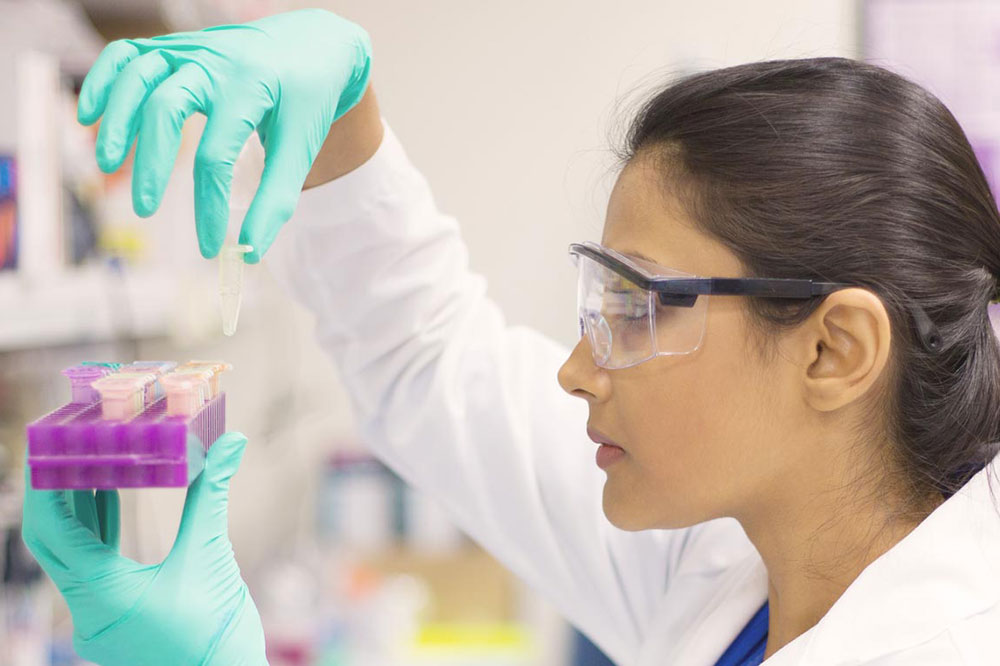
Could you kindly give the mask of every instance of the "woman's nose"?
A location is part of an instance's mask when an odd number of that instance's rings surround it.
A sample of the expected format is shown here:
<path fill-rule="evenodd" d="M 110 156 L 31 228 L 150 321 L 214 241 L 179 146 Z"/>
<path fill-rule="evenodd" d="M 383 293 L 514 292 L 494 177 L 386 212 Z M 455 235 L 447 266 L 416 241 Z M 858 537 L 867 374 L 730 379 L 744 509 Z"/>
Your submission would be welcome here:
<path fill-rule="evenodd" d="M 594 363 L 591 347 L 588 338 L 584 334 L 573 349 L 568 358 L 560 368 L 558 372 L 558 381 L 563 390 L 572 395 L 591 401 L 602 401 L 607 399 L 610 394 L 610 380 L 607 372 Z"/>

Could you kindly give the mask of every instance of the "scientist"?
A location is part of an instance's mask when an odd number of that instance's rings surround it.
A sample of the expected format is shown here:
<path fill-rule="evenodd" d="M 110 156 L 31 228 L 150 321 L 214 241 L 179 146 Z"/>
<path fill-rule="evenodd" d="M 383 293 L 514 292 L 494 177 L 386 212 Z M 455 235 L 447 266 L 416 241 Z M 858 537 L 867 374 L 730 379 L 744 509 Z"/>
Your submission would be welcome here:
<path fill-rule="evenodd" d="M 196 223 L 203 256 L 213 257 L 224 239 L 232 163 L 254 130 L 268 152 L 260 186 L 240 232 L 258 262 L 282 231 L 271 255 L 289 287 L 316 315 L 318 339 L 337 364 L 368 443 L 403 478 L 438 497 L 467 532 L 556 606 L 618 664 L 633 666 L 791 666 L 1000 664 L 1000 512 L 992 491 L 1000 429 L 1000 349 L 987 314 L 1000 271 L 1000 222 L 994 198 L 966 137 L 945 106 L 921 87 L 881 68 L 839 57 L 759 62 L 691 75 L 662 89 L 637 113 L 621 152 L 622 168 L 609 200 L 602 242 L 570 246 L 579 274 L 580 341 L 571 352 L 529 328 L 509 326 L 469 264 L 456 220 L 438 210 L 430 189 L 379 112 L 370 84 L 370 41 L 362 28 L 329 12 L 305 9 L 248 23 L 108 44 L 83 83 L 78 119 L 100 124 L 96 158 L 105 172 L 118 168 L 135 139 L 134 207 L 141 216 L 155 212 L 172 169 L 185 118 L 198 111 L 208 117 L 195 161 Z M 159 566 L 138 565 L 119 554 L 115 493 L 75 494 L 27 490 L 23 538 L 69 602 L 79 654 L 100 664 L 264 664 L 266 651 L 260 621 L 227 537 L 227 491 L 247 440 L 230 432 L 210 449 L 204 474 L 190 487 L 176 544 Z"/>

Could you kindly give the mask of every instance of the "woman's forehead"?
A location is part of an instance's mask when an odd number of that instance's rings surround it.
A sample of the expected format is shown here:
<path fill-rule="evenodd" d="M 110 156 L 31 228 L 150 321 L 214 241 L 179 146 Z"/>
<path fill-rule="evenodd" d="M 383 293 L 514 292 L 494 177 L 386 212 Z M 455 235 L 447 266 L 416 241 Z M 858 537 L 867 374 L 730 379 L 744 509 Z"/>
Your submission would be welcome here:
<path fill-rule="evenodd" d="M 697 229 L 679 201 L 670 195 L 662 180 L 663 174 L 657 171 L 651 160 L 630 163 L 618 177 L 609 200 L 601 244 L 623 254 L 696 275 L 738 275 L 739 263 L 727 248 Z"/>

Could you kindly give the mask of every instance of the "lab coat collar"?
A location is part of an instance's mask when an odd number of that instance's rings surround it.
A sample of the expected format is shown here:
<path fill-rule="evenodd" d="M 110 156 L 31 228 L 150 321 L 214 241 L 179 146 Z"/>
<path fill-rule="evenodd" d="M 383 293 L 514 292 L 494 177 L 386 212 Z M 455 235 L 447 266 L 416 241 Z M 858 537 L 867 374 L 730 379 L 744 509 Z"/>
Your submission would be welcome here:
<path fill-rule="evenodd" d="M 905 649 L 931 639 L 956 622 L 996 605 L 1000 599 L 1000 514 L 991 494 L 987 475 L 991 475 L 996 494 L 1000 498 L 1000 460 L 1000 456 L 966 483 L 956 494 L 941 504 L 913 530 L 892 548 L 868 565 L 814 627 L 778 651 L 766 664 L 824 666 L 865 663 L 882 655 Z"/>

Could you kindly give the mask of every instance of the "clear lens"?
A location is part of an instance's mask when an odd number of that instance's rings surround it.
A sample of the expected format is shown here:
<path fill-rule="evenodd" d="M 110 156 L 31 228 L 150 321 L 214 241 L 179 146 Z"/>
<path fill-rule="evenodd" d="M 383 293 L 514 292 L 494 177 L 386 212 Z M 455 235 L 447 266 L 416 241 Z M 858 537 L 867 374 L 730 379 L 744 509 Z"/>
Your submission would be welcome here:
<path fill-rule="evenodd" d="M 653 356 L 650 308 L 651 293 L 586 256 L 581 256 L 578 261 L 579 273 L 579 315 L 590 341 L 596 363 L 607 368 L 627 367 Z"/>
<path fill-rule="evenodd" d="M 688 353 L 698 347 L 703 336 L 707 302 L 707 296 L 698 297 L 693 307 L 663 305 L 655 292 L 648 291 L 587 256 L 581 255 L 575 258 L 579 269 L 578 294 L 579 317 L 583 333 L 588 336 L 595 361 L 599 366 L 611 369 L 628 367 L 662 354 L 675 354 Z M 663 267 L 656 267 L 656 277 L 666 277 Z M 677 272 L 675 277 L 687 277 L 687 274 Z M 650 266 L 642 265 L 643 269 L 650 270 Z M 638 261 L 628 259 L 637 265 L 641 265 Z"/>

